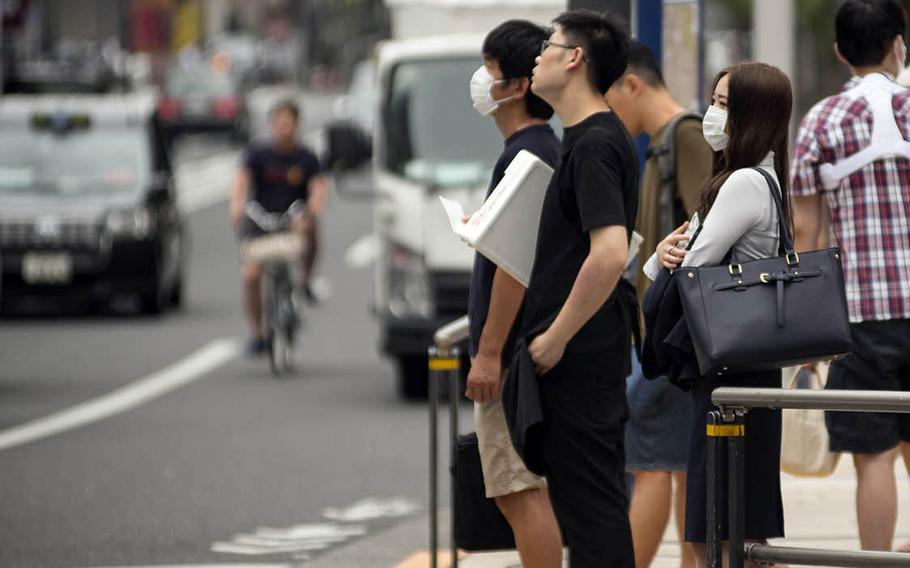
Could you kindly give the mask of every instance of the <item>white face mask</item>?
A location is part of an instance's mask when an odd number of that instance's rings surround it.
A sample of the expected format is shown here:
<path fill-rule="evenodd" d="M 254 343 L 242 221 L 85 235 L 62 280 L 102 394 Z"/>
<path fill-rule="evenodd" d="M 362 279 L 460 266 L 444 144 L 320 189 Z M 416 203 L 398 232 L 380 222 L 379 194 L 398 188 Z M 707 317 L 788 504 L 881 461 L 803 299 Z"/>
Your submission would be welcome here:
<path fill-rule="evenodd" d="M 481 65 L 472 76 L 470 82 L 470 93 L 475 110 L 482 116 L 487 116 L 495 110 L 503 103 L 511 99 L 511 97 L 507 97 L 499 100 L 494 100 L 491 95 L 490 91 L 493 85 L 499 83 L 506 83 L 504 79 L 497 80 L 492 77 L 484 65 Z"/>
<path fill-rule="evenodd" d="M 711 104 L 704 115 L 703 124 L 703 134 L 705 139 L 711 148 L 716 152 L 724 150 L 729 142 L 729 136 L 725 131 L 728 112 Z"/>

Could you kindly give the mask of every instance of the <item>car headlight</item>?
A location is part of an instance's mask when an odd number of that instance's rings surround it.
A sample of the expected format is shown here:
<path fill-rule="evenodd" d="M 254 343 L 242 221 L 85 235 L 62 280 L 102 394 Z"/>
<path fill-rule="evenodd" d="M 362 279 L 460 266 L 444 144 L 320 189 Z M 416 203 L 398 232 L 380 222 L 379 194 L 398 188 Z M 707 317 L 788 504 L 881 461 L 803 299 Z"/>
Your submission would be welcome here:
<path fill-rule="evenodd" d="M 392 315 L 399 318 L 410 317 L 429 317 L 433 315 L 433 305 L 430 290 L 428 274 L 422 258 L 405 248 L 393 245 L 389 251 L 389 310 Z"/>
<path fill-rule="evenodd" d="M 153 222 L 152 215 L 144 206 L 139 208 L 115 210 L 109 212 L 106 219 L 106 229 L 113 237 L 131 237 L 137 239 L 145 239 L 152 233 L 153 227 Z"/>

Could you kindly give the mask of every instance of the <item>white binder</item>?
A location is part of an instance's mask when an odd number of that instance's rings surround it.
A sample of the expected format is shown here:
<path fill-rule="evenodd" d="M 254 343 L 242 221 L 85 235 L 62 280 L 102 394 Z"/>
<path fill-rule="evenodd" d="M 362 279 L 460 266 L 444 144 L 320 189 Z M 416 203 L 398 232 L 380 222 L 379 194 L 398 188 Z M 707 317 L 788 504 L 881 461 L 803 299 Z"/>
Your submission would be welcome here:
<path fill-rule="evenodd" d="M 528 151 L 522 149 L 507 167 L 503 177 L 480 208 L 465 223 L 463 209 L 457 202 L 440 196 L 440 200 L 445 208 L 454 232 L 475 249 L 525 286 L 527 286 L 534 260 L 540 216 L 544 198 L 553 170 L 544 162 Z"/>
<path fill-rule="evenodd" d="M 459 203 L 441 196 L 439 198 L 448 216 L 453 232 L 469 245 L 497 265 L 527 288 L 534 262 L 541 211 L 546 191 L 554 170 L 533 154 L 522 149 L 507 167 L 503 177 L 477 212 L 465 221 L 463 209 Z M 634 232 L 629 252 L 629 262 L 637 254 L 641 241 L 641 236 Z"/>

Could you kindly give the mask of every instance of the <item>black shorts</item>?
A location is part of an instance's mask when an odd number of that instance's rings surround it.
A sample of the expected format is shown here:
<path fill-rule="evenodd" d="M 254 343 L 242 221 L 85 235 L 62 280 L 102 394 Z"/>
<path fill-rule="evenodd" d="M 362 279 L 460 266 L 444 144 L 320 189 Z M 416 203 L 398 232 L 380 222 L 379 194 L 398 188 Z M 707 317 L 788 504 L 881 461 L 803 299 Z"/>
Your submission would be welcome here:
<path fill-rule="evenodd" d="M 870 321 L 851 325 L 853 348 L 851 354 L 831 365 L 826 387 L 830 390 L 881 390 L 910 391 L 910 320 Z M 881 453 L 897 446 L 900 441 L 910 442 L 910 414 L 826 412 L 826 420 L 830 436 L 830 446 L 832 451 L 868 454 Z"/>

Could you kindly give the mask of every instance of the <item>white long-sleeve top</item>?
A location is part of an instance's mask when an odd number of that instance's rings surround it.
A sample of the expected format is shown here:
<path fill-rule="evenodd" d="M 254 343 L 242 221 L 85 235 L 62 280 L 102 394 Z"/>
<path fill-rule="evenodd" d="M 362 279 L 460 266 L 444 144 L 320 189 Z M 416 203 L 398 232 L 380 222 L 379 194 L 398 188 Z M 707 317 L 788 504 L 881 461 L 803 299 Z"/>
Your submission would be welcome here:
<path fill-rule="evenodd" d="M 714 203 L 702 224 L 702 229 L 683 261 L 682 266 L 709 266 L 721 264 L 728 251 L 732 250 L 732 261 L 737 263 L 776 256 L 779 244 L 778 215 L 767 181 L 760 173 L 747 167 L 733 172 L 721 187 Z M 777 176 L 774 169 L 774 155 L 772 151 L 758 166 L 768 172 L 777 181 Z M 653 279 L 660 267 L 656 252 L 648 261 L 645 267 L 646 274 Z"/>
<path fill-rule="evenodd" d="M 733 172 L 721 187 L 714 203 L 704 221 L 700 234 L 684 259 L 682 266 L 708 266 L 720 264 L 732 247 L 732 262 L 741 262 L 777 256 L 779 243 L 778 214 L 767 181 L 760 173 L 747 167 Z M 758 165 L 777 180 L 774 168 L 774 156 L 773 151 Z"/>

